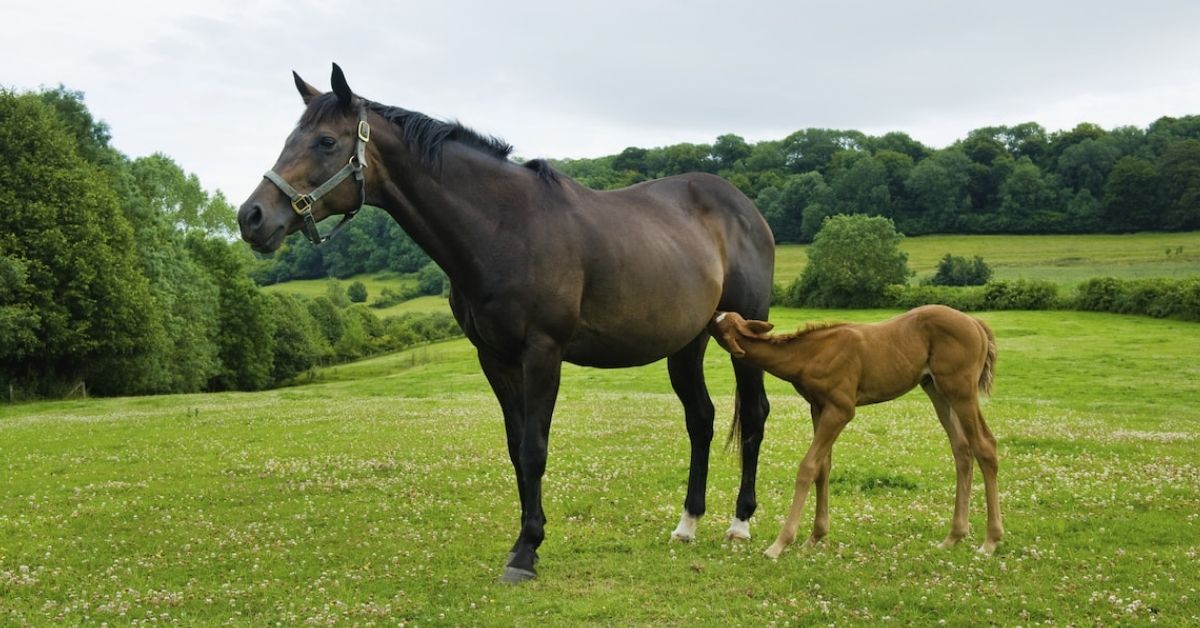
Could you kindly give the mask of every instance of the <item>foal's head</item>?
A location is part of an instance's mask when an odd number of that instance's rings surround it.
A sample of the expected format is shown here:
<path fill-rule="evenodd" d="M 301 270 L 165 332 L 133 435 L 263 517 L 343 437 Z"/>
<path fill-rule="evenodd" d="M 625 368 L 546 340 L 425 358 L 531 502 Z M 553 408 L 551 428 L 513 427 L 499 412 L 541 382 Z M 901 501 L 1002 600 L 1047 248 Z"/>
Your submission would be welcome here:
<path fill-rule="evenodd" d="M 773 329 L 773 324 L 764 321 L 754 320 L 747 320 L 735 312 L 717 312 L 708 325 L 708 330 L 717 341 L 719 345 L 736 358 L 745 357 L 745 352 L 739 341 L 740 338 L 765 338 L 767 333 Z"/>
<path fill-rule="evenodd" d="M 287 139 L 272 172 L 302 195 L 312 193 L 360 158 L 366 148 L 370 130 L 359 125 L 366 103 L 352 92 L 340 68 L 335 63 L 332 75 L 333 93 L 324 94 L 293 73 L 295 84 L 307 109 L 300 122 Z M 360 178 L 367 173 L 359 162 L 359 174 L 336 183 L 316 199 L 291 199 L 279 184 L 265 178 L 239 209 L 238 220 L 242 236 L 256 251 L 269 252 L 279 247 L 285 236 L 304 227 L 306 211 L 315 231 L 315 223 L 331 215 L 353 213 L 363 204 L 366 183 Z"/>

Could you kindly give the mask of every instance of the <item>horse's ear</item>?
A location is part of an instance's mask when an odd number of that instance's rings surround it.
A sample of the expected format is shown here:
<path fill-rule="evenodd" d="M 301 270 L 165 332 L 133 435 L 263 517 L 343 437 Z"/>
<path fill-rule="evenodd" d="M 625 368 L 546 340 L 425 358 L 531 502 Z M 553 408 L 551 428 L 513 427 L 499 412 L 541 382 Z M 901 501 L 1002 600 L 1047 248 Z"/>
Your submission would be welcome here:
<path fill-rule="evenodd" d="M 332 66 L 331 83 L 333 91 L 337 96 L 341 106 L 348 107 L 351 103 L 353 99 L 353 93 L 348 84 L 341 68 L 334 62 Z"/>
<path fill-rule="evenodd" d="M 303 101 L 307 106 L 316 96 L 320 95 L 320 91 L 306 82 L 294 71 L 293 72 L 294 81 Z"/>
<path fill-rule="evenodd" d="M 747 330 L 753 334 L 758 335 L 764 335 L 775 327 L 773 324 L 765 321 L 753 320 L 748 320 L 744 322 Z"/>

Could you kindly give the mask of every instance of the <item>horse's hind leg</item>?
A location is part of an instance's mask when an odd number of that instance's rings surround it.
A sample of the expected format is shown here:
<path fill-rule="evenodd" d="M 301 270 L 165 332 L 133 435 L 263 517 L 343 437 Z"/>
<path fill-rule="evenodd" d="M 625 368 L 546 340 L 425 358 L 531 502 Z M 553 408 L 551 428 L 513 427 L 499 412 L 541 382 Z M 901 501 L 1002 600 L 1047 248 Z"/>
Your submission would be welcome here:
<path fill-rule="evenodd" d="M 971 447 L 957 417 L 952 410 L 951 405 L 937 389 L 932 381 L 922 382 L 922 388 L 932 401 L 940 422 L 945 430 L 949 439 L 955 463 L 956 480 L 955 506 L 950 531 L 940 547 L 947 548 L 955 546 L 969 531 L 968 515 L 969 498 L 971 489 L 973 468 Z"/>
<path fill-rule="evenodd" d="M 741 480 L 733 520 L 725 535 L 727 539 L 740 539 L 745 540 L 750 538 L 749 520 L 757 508 L 756 495 L 756 478 L 759 453 L 764 434 L 765 423 L 770 407 L 764 390 L 763 371 L 734 359 L 733 365 L 737 386 L 737 406 L 734 419 L 737 425 L 732 436 L 739 439 L 738 443 L 741 453 Z"/>
<path fill-rule="evenodd" d="M 690 541 L 695 539 L 696 527 L 700 517 L 705 513 L 706 505 L 705 498 L 710 447 L 713 436 L 713 423 L 715 411 L 705 383 L 703 368 L 703 359 L 709 338 L 708 332 L 704 332 L 678 352 L 668 357 L 668 369 L 672 386 L 684 408 L 686 426 L 690 442 L 690 466 L 687 491 L 682 516 L 671 536 L 675 540 Z"/>

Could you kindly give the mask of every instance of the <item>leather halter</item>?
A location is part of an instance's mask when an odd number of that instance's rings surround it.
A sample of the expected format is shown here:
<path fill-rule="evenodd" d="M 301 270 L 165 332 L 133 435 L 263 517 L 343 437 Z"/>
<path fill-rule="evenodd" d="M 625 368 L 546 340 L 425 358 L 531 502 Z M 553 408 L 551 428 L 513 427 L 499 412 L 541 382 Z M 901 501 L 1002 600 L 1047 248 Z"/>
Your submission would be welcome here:
<path fill-rule="evenodd" d="M 348 163 L 318 187 L 306 194 L 300 193 L 272 169 L 263 175 L 289 197 L 292 209 L 303 219 L 303 232 L 312 244 L 319 245 L 332 237 L 353 217 L 360 211 L 365 203 L 365 185 L 363 171 L 366 167 L 365 158 L 365 150 L 370 138 L 370 127 L 366 120 L 367 110 L 365 104 L 360 104 L 358 108 L 359 117 L 355 150 Z M 358 207 L 344 215 L 341 221 L 325 236 L 321 235 L 311 211 L 313 204 L 332 190 L 352 174 L 358 183 L 360 202 Z"/>

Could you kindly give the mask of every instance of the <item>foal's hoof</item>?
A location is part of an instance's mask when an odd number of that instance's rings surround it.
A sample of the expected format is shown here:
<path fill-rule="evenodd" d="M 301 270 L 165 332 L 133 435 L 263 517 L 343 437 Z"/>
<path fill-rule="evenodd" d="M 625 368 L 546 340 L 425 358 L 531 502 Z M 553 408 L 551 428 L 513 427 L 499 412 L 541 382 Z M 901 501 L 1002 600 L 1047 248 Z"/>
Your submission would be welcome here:
<path fill-rule="evenodd" d="M 510 566 L 506 566 L 504 572 L 499 581 L 504 584 L 519 584 L 534 579 L 538 576 L 535 571 L 528 570 Z"/>
<path fill-rule="evenodd" d="M 779 558 L 785 548 L 777 542 L 764 551 L 764 556 L 770 559 L 774 560 Z"/>
<path fill-rule="evenodd" d="M 985 541 L 976 551 L 980 554 L 986 556 L 993 556 L 997 546 L 997 543 L 992 541 Z"/>

